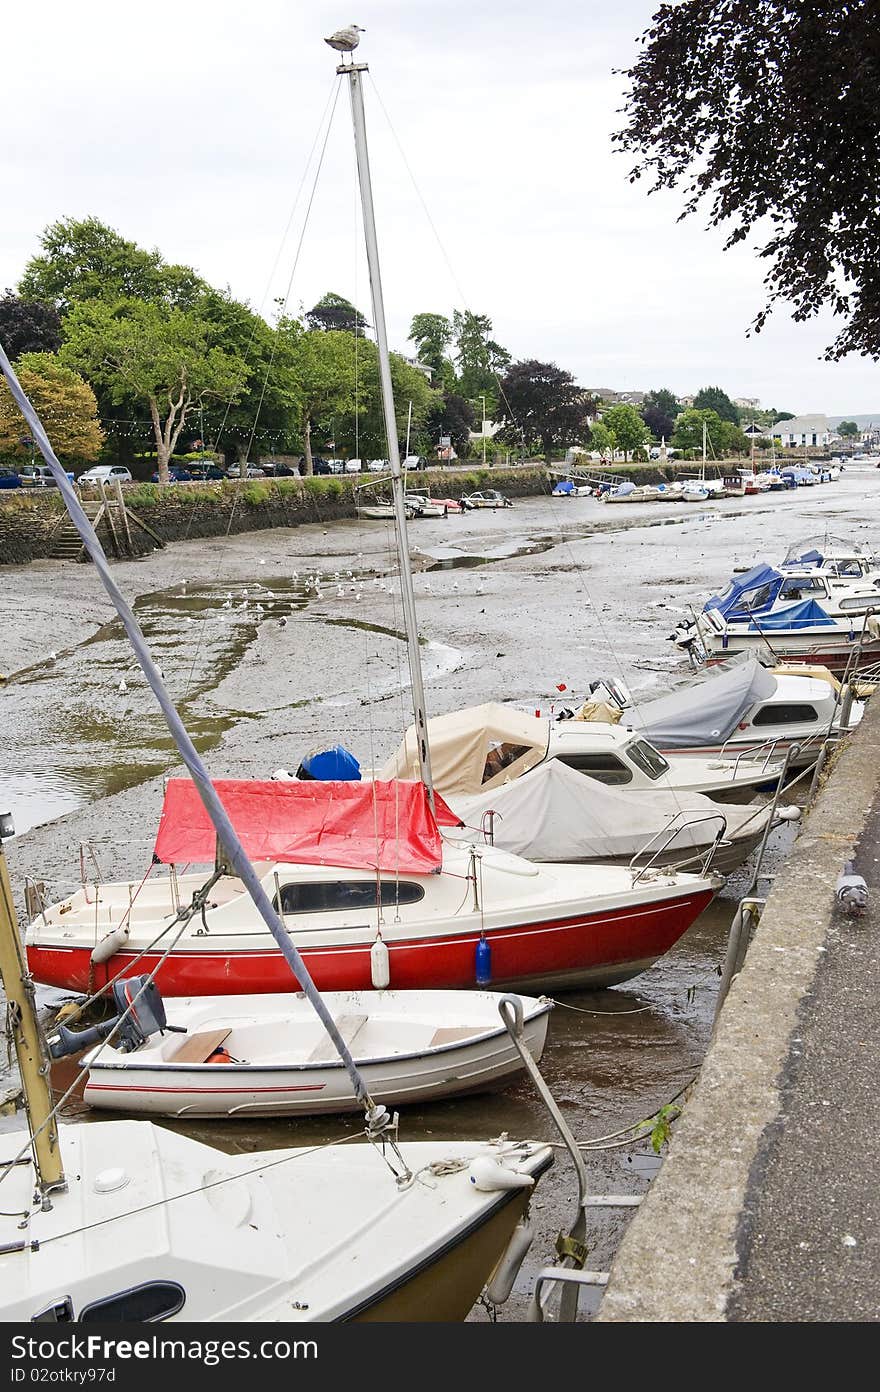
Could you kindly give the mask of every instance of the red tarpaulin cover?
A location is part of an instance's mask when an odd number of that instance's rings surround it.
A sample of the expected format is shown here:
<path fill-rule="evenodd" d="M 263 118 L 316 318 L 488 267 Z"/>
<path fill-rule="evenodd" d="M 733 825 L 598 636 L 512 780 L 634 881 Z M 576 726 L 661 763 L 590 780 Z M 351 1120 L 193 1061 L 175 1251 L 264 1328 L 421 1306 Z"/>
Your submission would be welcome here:
<path fill-rule="evenodd" d="M 215 780 L 214 787 L 250 859 L 422 873 L 432 873 L 441 867 L 441 837 L 437 826 L 460 826 L 461 821 L 435 793 L 436 815 L 432 814 L 424 785 L 420 782 Z M 207 863 L 215 861 L 216 832 L 194 784 L 190 779 L 172 779 L 168 781 L 154 852 L 155 858 L 166 863 Z"/>

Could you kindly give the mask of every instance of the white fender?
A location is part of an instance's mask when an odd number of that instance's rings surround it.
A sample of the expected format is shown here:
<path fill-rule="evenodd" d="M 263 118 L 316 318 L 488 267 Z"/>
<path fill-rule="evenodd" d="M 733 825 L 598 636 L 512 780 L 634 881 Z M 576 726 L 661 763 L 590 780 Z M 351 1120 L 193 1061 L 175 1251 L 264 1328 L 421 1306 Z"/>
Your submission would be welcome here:
<path fill-rule="evenodd" d="M 370 958 L 371 966 L 371 979 L 373 987 L 378 990 L 389 988 L 390 980 L 390 966 L 388 949 L 382 938 L 378 935 L 371 948 Z"/>
<path fill-rule="evenodd" d="M 503 1304 L 508 1298 L 523 1261 L 535 1237 L 536 1229 L 534 1222 L 529 1218 L 521 1218 L 516 1227 L 486 1289 L 486 1296 L 492 1304 Z"/>
<path fill-rule="evenodd" d="M 497 1191 L 532 1187 L 534 1183 L 532 1176 L 518 1172 L 505 1165 L 496 1157 L 489 1155 L 476 1156 L 469 1166 L 468 1175 L 470 1183 L 481 1191 Z"/>
<path fill-rule="evenodd" d="M 129 935 L 129 927 L 120 927 L 107 934 L 97 943 L 90 956 L 92 964 L 97 965 L 105 962 L 110 958 L 127 942 Z"/>

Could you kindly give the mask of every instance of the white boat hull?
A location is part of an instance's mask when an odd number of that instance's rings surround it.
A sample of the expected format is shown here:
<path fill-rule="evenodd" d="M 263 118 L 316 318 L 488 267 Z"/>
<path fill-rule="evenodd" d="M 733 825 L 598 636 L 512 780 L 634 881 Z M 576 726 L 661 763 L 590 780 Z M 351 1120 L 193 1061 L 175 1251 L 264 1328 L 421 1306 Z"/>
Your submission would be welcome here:
<path fill-rule="evenodd" d="M 168 1025 L 186 1026 L 187 1034 L 153 1035 L 140 1049 L 127 1054 L 108 1046 L 92 1051 L 80 1064 L 89 1072 L 83 1099 L 92 1106 L 141 1113 L 181 1116 L 312 1115 L 361 1110 L 346 1070 L 336 1056 L 310 1003 L 300 994 L 179 998 L 166 1002 Z M 378 992 L 326 993 L 324 1000 L 342 1030 L 355 1033 L 347 1043 L 371 1094 L 387 1104 L 421 1103 L 502 1086 L 522 1071 L 522 1062 L 498 1014 L 498 994 L 483 992 Z M 551 1002 L 522 998 L 525 1042 L 536 1061 L 541 1057 L 546 1039 Z M 221 1047 L 232 1060 L 176 1061 L 182 1053 L 210 1053 L 225 1030 Z"/>
<path fill-rule="evenodd" d="M 399 1186 L 378 1150 L 364 1143 L 229 1155 L 146 1121 L 119 1121 L 61 1126 L 58 1134 L 68 1189 L 53 1194 L 48 1209 L 33 1206 L 34 1175 L 30 1163 L 13 1167 L 4 1182 L 6 1216 L 0 1217 L 0 1320 L 26 1323 L 35 1319 L 93 1321 L 277 1322 L 291 1324 L 361 1320 L 443 1321 L 464 1319 L 501 1256 L 532 1191 L 531 1183 L 553 1162 L 549 1147 L 532 1142 L 494 1146 L 489 1142 L 400 1142 L 402 1156 L 413 1176 L 431 1169 L 429 1181 Z M 527 1187 L 482 1192 L 469 1178 L 470 1161 L 488 1153 L 526 1178 Z M 19 1140 L 27 1151 L 27 1133 L 6 1133 L 6 1148 L 11 1159 Z"/>

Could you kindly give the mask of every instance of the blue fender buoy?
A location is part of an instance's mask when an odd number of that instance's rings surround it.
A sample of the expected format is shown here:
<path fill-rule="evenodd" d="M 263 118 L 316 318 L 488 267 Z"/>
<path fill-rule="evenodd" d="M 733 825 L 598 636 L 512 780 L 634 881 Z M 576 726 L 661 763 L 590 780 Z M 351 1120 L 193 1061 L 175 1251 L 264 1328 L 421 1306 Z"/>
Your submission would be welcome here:
<path fill-rule="evenodd" d="M 476 945 L 475 955 L 476 985 L 485 986 L 491 982 L 491 947 L 484 934 L 482 934 Z"/>

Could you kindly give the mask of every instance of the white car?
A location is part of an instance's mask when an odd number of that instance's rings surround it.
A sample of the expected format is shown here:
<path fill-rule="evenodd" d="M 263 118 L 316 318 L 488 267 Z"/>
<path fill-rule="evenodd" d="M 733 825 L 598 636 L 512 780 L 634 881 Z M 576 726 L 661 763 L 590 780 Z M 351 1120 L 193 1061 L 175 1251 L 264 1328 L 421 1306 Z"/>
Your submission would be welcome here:
<path fill-rule="evenodd" d="M 390 469 L 390 462 L 386 459 L 373 459 L 368 462 L 368 471 L 373 472 L 383 472 Z"/>
<path fill-rule="evenodd" d="M 487 489 L 461 497 L 461 505 L 464 510 L 479 508 L 499 508 L 512 506 L 511 501 L 497 489 Z"/>
<path fill-rule="evenodd" d="M 104 465 L 93 466 L 79 476 L 77 482 L 81 484 L 94 484 L 99 482 L 108 483 L 115 481 L 125 483 L 133 481 L 131 472 L 127 467 L 116 465 Z"/>
<path fill-rule="evenodd" d="M 357 473 L 361 472 L 363 467 L 362 460 L 358 458 L 348 459 L 345 463 L 344 470 L 347 473 Z"/>

